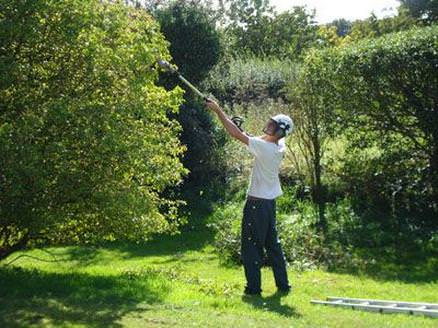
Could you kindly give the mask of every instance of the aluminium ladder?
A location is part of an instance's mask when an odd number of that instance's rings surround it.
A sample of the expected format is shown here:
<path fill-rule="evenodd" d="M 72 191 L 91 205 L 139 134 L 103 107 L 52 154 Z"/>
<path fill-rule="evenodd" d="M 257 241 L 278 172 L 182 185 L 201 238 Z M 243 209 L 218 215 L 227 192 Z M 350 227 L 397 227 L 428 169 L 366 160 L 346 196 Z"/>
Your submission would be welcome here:
<path fill-rule="evenodd" d="M 426 303 L 391 301 L 377 300 L 365 299 L 351 298 L 333 297 L 327 297 L 327 301 L 311 300 L 311 304 L 317 304 L 330 305 L 354 309 L 384 313 L 403 313 L 429 316 L 438 318 L 438 304 Z"/>

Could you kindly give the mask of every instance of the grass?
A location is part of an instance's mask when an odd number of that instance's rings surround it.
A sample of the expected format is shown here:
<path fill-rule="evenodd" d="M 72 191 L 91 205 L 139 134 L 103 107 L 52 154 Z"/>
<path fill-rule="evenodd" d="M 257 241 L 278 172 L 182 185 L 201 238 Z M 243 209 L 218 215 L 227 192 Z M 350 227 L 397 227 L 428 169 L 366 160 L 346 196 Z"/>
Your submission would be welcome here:
<path fill-rule="evenodd" d="M 323 299 L 327 296 L 340 296 L 438 303 L 438 284 L 436 270 L 431 274 L 411 281 L 405 277 L 412 271 L 400 272 L 404 279 L 396 279 L 397 275 L 382 276 L 326 272 L 322 271 L 296 272 L 289 270 L 289 277 L 294 287 L 292 295 L 281 297 L 276 294 L 273 276 L 269 268 L 262 268 L 262 298 L 242 298 L 244 283 L 243 269 L 238 266 L 227 266 L 221 264 L 211 245 L 212 232 L 198 225 L 180 235 L 172 237 L 160 237 L 146 245 L 114 244 L 103 247 L 61 247 L 31 250 L 14 254 L 8 260 L 18 259 L 9 265 L 1 264 L 0 269 L 0 327 L 167 327 L 171 326 L 180 327 L 200 326 L 205 327 L 417 327 L 438 327 L 438 319 L 402 314 L 382 314 L 327 307 L 309 304 L 311 299 Z M 404 270 L 406 267 L 388 266 L 388 270 Z"/>

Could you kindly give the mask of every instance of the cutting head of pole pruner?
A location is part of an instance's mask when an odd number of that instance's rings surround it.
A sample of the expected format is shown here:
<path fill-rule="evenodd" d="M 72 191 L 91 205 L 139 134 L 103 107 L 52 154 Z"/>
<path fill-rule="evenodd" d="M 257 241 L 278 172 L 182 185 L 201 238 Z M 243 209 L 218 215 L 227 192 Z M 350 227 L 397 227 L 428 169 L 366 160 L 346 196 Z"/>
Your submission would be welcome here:
<path fill-rule="evenodd" d="M 198 96 L 207 101 L 207 97 L 201 92 L 189 81 L 182 76 L 177 70 L 177 68 L 166 61 L 162 60 L 158 60 L 157 62 L 159 66 L 168 71 L 177 75 L 180 80 L 197 94 Z"/>
<path fill-rule="evenodd" d="M 162 68 L 167 71 L 171 72 L 172 73 L 178 73 L 176 66 L 172 65 L 168 62 L 160 59 L 160 60 L 157 61 L 157 64 Z"/>

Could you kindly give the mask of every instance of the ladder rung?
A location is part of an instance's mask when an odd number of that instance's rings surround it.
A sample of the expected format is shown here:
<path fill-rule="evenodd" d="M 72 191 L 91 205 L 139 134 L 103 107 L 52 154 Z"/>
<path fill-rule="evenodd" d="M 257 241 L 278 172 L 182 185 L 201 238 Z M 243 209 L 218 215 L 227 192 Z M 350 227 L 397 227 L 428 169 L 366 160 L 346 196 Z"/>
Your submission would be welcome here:
<path fill-rule="evenodd" d="M 434 317 L 438 317 L 438 304 L 422 303 L 415 303 L 392 301 L 368 300 L 351 298 L 329 297 L 328 296 L 327 301 L 312 300 L 311 303 L 345 307 L 353 309 L 372 311 L 384 313 L 398 313 L 419 314 Z"/>
<path fill-rule="evenodd" d="M 417 307 L 426 306 L 426 309 L 437 310 L 438 310 L 438 304 L 429 303 L 409 302 L 403 302 L 391 300 L 392 301 L 386 300 L 377 300 L 367 299 L 351 298 L 331 297 L 327 297 L 327 301 L 342 300 L 343 302 L 347 301 L 368 302 L 372 305 L 380 305 L 395 304 L 398 306 Z"/>

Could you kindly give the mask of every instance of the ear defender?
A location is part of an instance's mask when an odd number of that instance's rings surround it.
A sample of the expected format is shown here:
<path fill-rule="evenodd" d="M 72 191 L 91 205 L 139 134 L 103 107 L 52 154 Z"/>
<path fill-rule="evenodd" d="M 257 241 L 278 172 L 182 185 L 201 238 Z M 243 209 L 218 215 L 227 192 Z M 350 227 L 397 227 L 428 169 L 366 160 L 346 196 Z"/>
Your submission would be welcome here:
<path fill-rule="evenodd" d="M 276 130 L 274 134 L 276 136 L 279 138 L 282 138 L 287 136 L 292 132 L 293 128 L 293 123 L 292 119 L 288 116 L 283 114 L 278 114 L 271 118 L 275 123 L 276 121 Z"/>
<path fill-rule="evenodd" d="M 277 123 L 277 129 L 275 133 L 275 134 L 278 138 L 282 138 L 286 136 L 286 132 L 290 127 L 290 125 L 284 122 L 281 122 Z"/>

